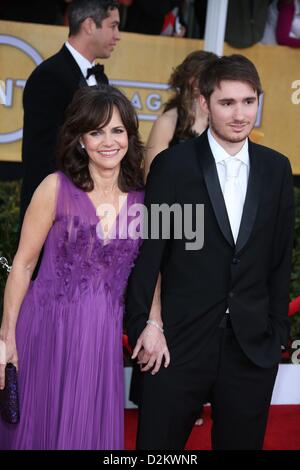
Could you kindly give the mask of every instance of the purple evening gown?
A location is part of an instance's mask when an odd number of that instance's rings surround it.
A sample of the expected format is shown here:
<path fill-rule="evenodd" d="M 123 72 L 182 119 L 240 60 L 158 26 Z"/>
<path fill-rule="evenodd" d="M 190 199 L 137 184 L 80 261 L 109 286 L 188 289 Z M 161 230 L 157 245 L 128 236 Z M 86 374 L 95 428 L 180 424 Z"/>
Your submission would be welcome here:
<path fill-rule="evenodd" d="M 128 277 L 138 253 L 141 240 L 128 237 L 124 231 L 136 215 L 127 212 L 133 203 L 143 203 L 143 191 L 128 192 L 127 203 L 123 204 L 115 223 L 117 238 L 104 241 L 96 235 L 96 228 L 99 222 L 95 207 L 85 192 L 75 187 L 65 175 L 58 173 L 59 181 L 55 221 L 46 240 L 43 258 L 37 279 L 31 283 L 21 308 L 17 325 L 17 344 L 19 359 L 19 388 L 21 416 L 19 425 L 10 425 L 0 422 L 0 449 L 124 449 L 124 402 L 122 337 L 123 299 Z"/>

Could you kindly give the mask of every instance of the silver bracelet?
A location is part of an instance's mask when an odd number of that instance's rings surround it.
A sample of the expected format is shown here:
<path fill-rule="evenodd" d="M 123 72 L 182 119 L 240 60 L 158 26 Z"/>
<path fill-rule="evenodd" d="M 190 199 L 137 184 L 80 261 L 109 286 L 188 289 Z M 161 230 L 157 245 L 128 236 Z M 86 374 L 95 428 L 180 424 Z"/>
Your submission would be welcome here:
<path fill-rule="evenodd" d="M 155 326 L 161 333 L 165 333 L 164 332 L 163 328 L 155 321 L 150 319 L 148 320 L 147 320 L 146 324 L 149 324 Z"/>

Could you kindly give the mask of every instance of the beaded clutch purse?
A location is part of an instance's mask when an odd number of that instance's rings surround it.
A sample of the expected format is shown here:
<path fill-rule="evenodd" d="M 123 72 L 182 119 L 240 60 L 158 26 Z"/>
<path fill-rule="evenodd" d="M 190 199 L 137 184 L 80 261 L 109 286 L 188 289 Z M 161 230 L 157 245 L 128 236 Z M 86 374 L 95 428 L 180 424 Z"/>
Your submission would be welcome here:
<path fill-rule="evenodd" d="M 9 423 L 14 424 L 18 423 L 20 418 L 19 401 L 18 391 L 17 372 L 16 368 L 12 363 L 7 363 L 5 370 L 5 388 L 2 390 L 0 390 L 0 408 L 1 416 L 3 420 Z"/>

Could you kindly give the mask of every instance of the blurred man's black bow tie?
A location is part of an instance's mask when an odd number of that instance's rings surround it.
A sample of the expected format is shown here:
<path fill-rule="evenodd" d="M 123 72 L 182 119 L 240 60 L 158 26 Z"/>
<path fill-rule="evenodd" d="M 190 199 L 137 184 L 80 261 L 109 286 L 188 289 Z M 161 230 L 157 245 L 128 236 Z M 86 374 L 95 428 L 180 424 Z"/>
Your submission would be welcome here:
<path fill-rule="evenodd" d="M 92 67 L 87 69 L 87 73 L 86 78 L 87 79 L 92 75 L 94 75 L 97 82 L 103 83 L 107 83 L 108 81 L 106 76 L 104 73 L 104 66 L 101 64 L 97 64 Z"/>

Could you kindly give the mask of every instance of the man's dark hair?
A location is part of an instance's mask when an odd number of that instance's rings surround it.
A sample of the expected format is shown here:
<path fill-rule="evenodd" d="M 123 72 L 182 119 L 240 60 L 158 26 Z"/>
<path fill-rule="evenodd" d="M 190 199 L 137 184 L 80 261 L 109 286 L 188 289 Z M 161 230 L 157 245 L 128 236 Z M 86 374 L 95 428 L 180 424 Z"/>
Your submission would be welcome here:
<path fill-rule="evenodd" d="M 229 56 L 224 56 L 211 61 L 200 76 L 199 85 L 202 94 L 208 102 L 213 91 L 220 86 L 221 81 L 227 80 L 234 81 L 246 82 L 256 91 L 258 96 L 262 93 L 262 89 L 260 79 L 255 65 L 248 59 L 244 55 L 234 54 Z"/>
<path fill-rule="evenodd" d="M 87 18 L 92 18 L 98 28 L 102 26 L 102 21 L 109 16 L 110 11 L 115 9 L 119 9 L 119 0 L 73 0 L 69 7 L 68 13 L 69 29 L 69 36 L 75 35 L 79 32 L 81 23 Z"/>

